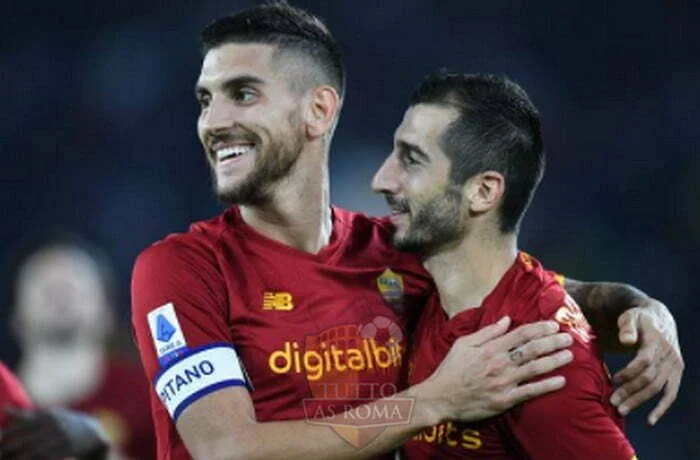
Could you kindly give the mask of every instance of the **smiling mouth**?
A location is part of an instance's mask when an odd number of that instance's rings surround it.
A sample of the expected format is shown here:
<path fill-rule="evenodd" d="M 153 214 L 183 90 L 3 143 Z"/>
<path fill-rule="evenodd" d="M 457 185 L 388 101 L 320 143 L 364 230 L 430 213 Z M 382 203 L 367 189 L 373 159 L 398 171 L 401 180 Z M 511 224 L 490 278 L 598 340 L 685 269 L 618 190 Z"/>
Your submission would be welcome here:
<path fill-rule="evenodd" d="M 217 163 L 222 163 L 229 160 L 235 159 L 239 157 L 253 153 L 255 150 L 255 144 L 240 144 L 233 146 L 229 146 L 216 149 L 214 153 L 214 156 Z"/>

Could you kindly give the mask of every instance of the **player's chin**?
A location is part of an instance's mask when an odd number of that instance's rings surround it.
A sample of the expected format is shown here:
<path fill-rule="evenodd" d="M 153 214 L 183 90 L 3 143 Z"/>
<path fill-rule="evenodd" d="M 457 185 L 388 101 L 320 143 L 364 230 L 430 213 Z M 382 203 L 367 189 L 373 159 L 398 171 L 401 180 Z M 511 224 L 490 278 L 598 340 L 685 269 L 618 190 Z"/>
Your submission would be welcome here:
<path fill-rule="evenodd" d="M 234 193 L 245 183 L 250 171 L 243 171 L 241 170 L 234 173 L 228 172 L 223 174 L 217 172 L 216 179 L 216 190 L 218 194 L 223 195 Z"/>
<path fill-rule="evenodd" d="M 395 234 L 392 240 L 392 244 L 398 251 L 410 253 L 420 252 L 420 247 L 416 245 L 414 240 L 409 235 L 403 234 Z"/>
<path fill-rule="evenodd" d="M 394 246 L 398 248 L 401 248 L 405 246 L 409 246 L 411 238 L 409 236 L 409 230 L 410 230 L 408 222 L 400 222 L 399 224 L 395 223 L 395 230 L 392 241 Z"/>
<path fill-rule="evenodd" d="M 219 200 L 225 203 L 230 204 L 241 204 L 242 198 L 242 193 L 240 185 L 241 181 L 226 181 L 223 183 L 217 181 L 216 188 L 216 194 Z"/>

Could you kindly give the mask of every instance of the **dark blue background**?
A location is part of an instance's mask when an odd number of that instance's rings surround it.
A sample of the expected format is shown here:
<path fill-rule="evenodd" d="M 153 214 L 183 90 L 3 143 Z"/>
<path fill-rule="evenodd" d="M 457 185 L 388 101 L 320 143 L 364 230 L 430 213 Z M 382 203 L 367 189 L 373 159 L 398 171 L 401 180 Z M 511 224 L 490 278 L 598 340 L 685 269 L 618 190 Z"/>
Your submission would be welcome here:
<path fill-rule="evenodd" d="M 625 280 L 664 300 L 677 317 L 688 368 L 679 401 L 656 429 L 642 426 L 648 407 L 629 418 L 628 431 L 642 458 L 700 458 L 697 424 L 699 415 L 696 329 L 699 325 L 696 259 L 700 251 L 698 115 L 700 104 L 700 3 L 649 1 L 398 1 L 296 1 L 326 19 L 344 49 L 348 67 L 348 95 L 330 160 L 335 203 L 381 215 L 386 206 L 368 190 L 370 178 L 390 148 L 392 133 L 403 113 L 410 90 L 424 74 L 441 66 L 464 72 L 504 72 L 523 85 L 543 114 L 549 169 L 522 228 L 521 245 L 549 266 L 576 278 Z M 135 256 L 144 246 L 170 232 L 184 230 L 191 221 L 211 216 L 221 209 L 210 192 L 209 174 L 194 130 L 198 108 L 192 93 L 200 65 L 197 38 L 199 30 L 213 18 L 254 3 L 237 1 L 187 1 L 151 2 L 124 0 L 117 2 L 19 2 L 3 7 L 0 34 L 0 85 L 3 93 L 0 114 L 0 203 L 4 218 L 0 230 L 1 252 L 8 252 L 20 240 L 46 227 L 62 226 L 76 229 L 105 248 L 116 263 L 120 286 L 122 318 L 128 317 L 128 274 Z M 16 358 L 6 331 L 2 334 L 0 358 Z M 3 326 L 7 326 L 7 305 L 2 305 Z"/>

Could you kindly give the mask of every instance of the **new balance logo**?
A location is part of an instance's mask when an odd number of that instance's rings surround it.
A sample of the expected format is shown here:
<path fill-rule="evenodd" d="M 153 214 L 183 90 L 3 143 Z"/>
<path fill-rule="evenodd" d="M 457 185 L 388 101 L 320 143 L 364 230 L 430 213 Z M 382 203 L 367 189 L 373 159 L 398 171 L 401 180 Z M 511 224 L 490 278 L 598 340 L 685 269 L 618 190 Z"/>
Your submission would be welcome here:
<path fill-rule="evenodd" d="M 293 299 L 291 294 L 287 292 L 264 292 L 263 305 L 263 310 L 272 310 L 289 311 L 294 308 Z"/>

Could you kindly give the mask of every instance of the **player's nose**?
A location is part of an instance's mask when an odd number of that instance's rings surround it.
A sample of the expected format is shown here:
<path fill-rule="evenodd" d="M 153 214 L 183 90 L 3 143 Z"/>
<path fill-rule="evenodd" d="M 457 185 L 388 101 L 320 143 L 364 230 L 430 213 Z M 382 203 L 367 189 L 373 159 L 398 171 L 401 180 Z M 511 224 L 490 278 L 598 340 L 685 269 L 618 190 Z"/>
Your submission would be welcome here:
<path fill-rule="evenodd" d="M 394 155 L 390 155 L 384 162 L 374 176 L 371 184 L 372 188 L 375 193 L 390 194 L 397 194 L 399 187 L 397 162 Z"/>
<path fill-rule="evenodd" d="M 213 98 L 209 106 L 206 111 L 202 113 L 200 120 L 201 126 L 204 130 L 211 132 L 223 131 L 232 128 L 238 121 L 239 115 L 234 104 L 229 103 L 223 98 Z"/>

